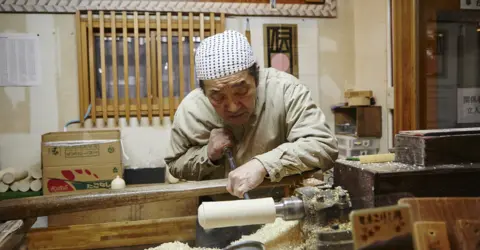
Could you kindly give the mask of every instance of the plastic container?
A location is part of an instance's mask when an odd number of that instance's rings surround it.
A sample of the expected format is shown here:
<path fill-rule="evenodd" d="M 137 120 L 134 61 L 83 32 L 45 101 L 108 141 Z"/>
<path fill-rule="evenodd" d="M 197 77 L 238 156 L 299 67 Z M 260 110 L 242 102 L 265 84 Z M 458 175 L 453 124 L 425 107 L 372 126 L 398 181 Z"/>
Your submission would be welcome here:
<path fill-rule="evenodd" d="M 339 158 L 355 157 L 356 156 L 368 155 L 377 154 L 379 150 L 378 148 L 360 149 L 353 149 L 339 148 Z"/>
<path fill-rule="evenodd" d="M 344 135 L 336 135 L 336 136 L 338 143 L 338 147 L 342 148 L 351 149 L 375 149 L 380 147 L 380 139 L 378 138 L 366 137 L 359 138 L 359 137 Z"/>

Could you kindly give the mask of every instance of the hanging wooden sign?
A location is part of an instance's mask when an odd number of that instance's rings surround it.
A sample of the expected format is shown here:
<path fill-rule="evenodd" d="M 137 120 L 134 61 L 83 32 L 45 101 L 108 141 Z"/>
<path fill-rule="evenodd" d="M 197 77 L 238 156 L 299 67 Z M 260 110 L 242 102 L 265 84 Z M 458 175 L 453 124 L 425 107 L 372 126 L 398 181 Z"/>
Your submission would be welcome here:
<path fill-rule="evenodd" d="M 272 67 L 293 75 L 298 78 L 299 77 L 298 60 L 298 29 L 296 24 L 264 24 L 264 55 L 265 67 Z"/>

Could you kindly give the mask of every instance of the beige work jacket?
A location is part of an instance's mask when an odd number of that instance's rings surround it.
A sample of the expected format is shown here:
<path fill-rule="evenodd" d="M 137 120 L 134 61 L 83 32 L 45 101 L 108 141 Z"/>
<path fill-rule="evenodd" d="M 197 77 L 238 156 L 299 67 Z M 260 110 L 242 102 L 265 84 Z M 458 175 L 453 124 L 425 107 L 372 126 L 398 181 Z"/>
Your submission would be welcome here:
<path fill-rule="evenodd" d="M 231 168 L 226 160 L 215 166 L 207 157 L 207 147 L 210 131 L 215 128 L 227 127 L 233 131 L 236 143 L 233 153 L 238 167 L 252 159 L 258 159 L 267 170 L 269 178 L 273 181 L 280 181 L 283 177 L 314 169 L 328 170 L 332 167 L 338 155 L 337 142 L 332 132 L 328 127 L 322 110 L 313 102 L 309 90 L 293 76 L 269 67 L 260 71 L 255 111 L 247 125 L 233 127 L 225 125 L 221 118 L 217 115 L 209 101 L 201 89 L 197 88 L 188 94 L 179 106 L 175 114 L 167 154 L 165 160 L 169 168 L 170 173 L 177 178 L 188 180 L 202 180 L 226 178 Z"/>

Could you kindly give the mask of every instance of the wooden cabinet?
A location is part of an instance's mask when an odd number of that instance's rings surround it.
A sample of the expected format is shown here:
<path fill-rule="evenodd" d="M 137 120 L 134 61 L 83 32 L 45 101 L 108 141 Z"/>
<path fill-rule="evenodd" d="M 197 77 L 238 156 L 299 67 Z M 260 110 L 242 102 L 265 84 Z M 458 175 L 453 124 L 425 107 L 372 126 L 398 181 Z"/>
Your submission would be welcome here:
<path fill-rule="evenodd" d="M 335 134 L 340 134 L 351 135 L 359 137 L 375 137 L 379 138 L 382 137 L 382 114 L 380 106 L 345 106 L 343 107 L 337 107 L 333 109 L 335 120 Z"/>

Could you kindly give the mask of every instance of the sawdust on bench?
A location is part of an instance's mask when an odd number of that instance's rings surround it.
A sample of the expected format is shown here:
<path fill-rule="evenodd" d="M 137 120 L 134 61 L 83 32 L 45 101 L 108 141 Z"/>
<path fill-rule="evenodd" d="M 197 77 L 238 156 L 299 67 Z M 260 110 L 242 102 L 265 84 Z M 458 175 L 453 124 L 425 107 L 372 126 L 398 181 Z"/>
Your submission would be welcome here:
<path fill-rule="evenodd" d="M 264 243 L 267 249 L 286 250 L 300 250 L 304 248 L 300 247 L 303 243 L 299 221 L 285 221 L 281 218 L 277 218 L 274 223 L 266 224 L 255 233 L 251 235 L 246 235 L 231 244 L 243 241 L 251 241 L 249 240 L 258 241 Z M 174 242 L 165 243 L 157 247 L 149 248 L 146 250 L 219 250 L 215 248 L 197 248 L 191 247 L 187 244 L 178 241 Z"/>

